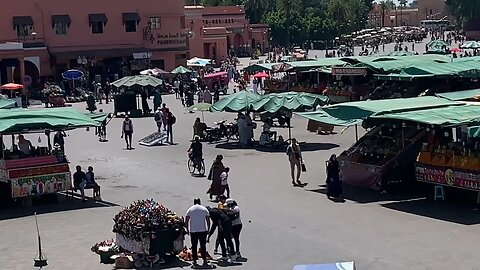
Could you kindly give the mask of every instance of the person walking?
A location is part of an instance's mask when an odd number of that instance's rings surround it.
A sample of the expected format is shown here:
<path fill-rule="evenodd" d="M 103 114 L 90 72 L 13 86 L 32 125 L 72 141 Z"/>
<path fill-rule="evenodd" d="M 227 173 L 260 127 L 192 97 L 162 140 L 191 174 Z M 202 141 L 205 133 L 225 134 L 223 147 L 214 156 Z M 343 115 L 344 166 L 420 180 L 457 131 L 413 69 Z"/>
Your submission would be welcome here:
<path fill-rule="evenodd" d="M 287 148 L 287 153 L 290 164 L 292 183 L 295 186 L 301 186 L 303 185 L 300 180 L 301 172 L 302 156 L 301 151 L 296 139 L 292 138 L 290 145 Z M 295 169 L 297 170 L 296 173 L 296 178 L 295 175 Z"/>
<path fill-rule="evenodd" d="M 167 109 L 167 143 L 169 138 L 170 138 L 170 144 L 174 144 L 173 139 L 173 126 L 176 122 L 176 117 L 171 113 L 169 109 Z"/>
<path fill-rule="evenodd" d="M 104 92 L 105 96 L 106 104 L 109 104 L 111 90 L 111 86 L 109 82 L 107 81 L 104 88 Z"/>
<path fill-rule="evenodd" d="M 125 118 L 122 124 L 122 133 L 121 138 L 125 137 L 125 141 L 127 146 L 126 149 L 129 150 L 133 149 L 132 146 L 132 140 L 133 128 L 133 124 L 131 120 L 128 116 L 125 116 Z"/>
<path fill-rule="evenodd" d="M 225 172 L 222 172 L 220 176 L 221 180 L 222 190 L 222 195 L 224 195 L 225 191 L 227 192 L 226 197 L 229 198 L 230 198 L 230 191 L 228 182 L 228 178 L 230 169 L 229 167 L 226 167 L 224 171 Z"/>
<path fill-rule="evenodd" d="M 163 116 L 162 112 L 160 108 L 157 108 L 155 113 L 154 115 L 154 119 L 156 123 L 158 130 L 159 134 L 162 130 L 162 126 L 163 120 L 162 121 Z"/>
<path fill-rule="evenodd" d="M 165 103 L 163 103 L 162 106 L 161 110 L 162 112 L 162 118 L 163 126 L 163 130 L 166 131 L 167 125 L 167 112 L 169 109 L 167 108 Z"/>
<path fill-rule="evenodd" d="M 198 253 L 198 248 L 197 246 L 200 242 L 200 248 L 201 256 L 203 260 L 203 265 L 208 266 L 207 254 L 207 250 L 206 246 L 208 233 L 210 229 L 210 215 L 208 209 L 201 205 L 201 202 L 199 198 L 194 198 L 194 205 L 187 210 L 185 222 L 185 227 L 187 234 L 190 234 L 193 261 L 193 265 L 197 267 Z"/>
<path fill-rule="evenodd" d="M 159 90 L 157 90 L 159 89 L 155 90 L 153 101 L 154 109 L 154 111 L 157 111 L 160 107 L 163 101 L 162 98 L 162 96 Z"/>
<path fill-rule="evenodd" d="M 237 202 L 233 199 L 230 198 L 226 200 L 226 203 L 227 207 L 235 213 L 236 217 L 237 218 L 232 221 L 232 236 L 234 240 L 235 244 L 235 252 L 237 257 L 241 259 L 240 246 L 240 234 L 243 226 L 242 223 L 240 215 L 240 209 L 238 206 Z"/>
<path fill-rule="evenodd" d="M 209 174 L 207 178 L 212 181 L 211 185 L 208 191 L 207 190 L 207 195 L 208 193 L 211 201 L 213 198 L 213 196 L 217 196 L 217 197 L 223 193 L 223 191 L 221 183 L 221 179 L 220 175 L 224 172 L 225 168 L 222 161 L 223 159 L 223 155 L 217 155 L 210 169 Z"/>
<path fill-rule="evenodd" d="M 327 163 L 327 195 L 328 199 L 332 199 L 341 198 L 343 195 L 343 190 L 339 172 L 340 172 L 339 165 L 337 158 L 335 154 L 333 154 L 330 158 Z"/>

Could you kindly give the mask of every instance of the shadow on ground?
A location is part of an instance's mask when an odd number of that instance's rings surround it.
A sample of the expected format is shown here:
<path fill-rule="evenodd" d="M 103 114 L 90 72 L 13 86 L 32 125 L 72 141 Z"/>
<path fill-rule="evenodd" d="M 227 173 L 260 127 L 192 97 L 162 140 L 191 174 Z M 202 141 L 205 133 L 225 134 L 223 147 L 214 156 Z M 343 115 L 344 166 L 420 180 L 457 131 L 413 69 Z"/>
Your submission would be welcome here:
<path fill-rule="evenodd" d="M 454 189 L 448 189 L 446 192 L 446 201 L 433 201 L 433 185 L 412 184 L 407 186 L 399 187 L 395 190 L 385 194 L 376 191 L 344 185 L 344 199 L 362 204 L 379 202 L 382 207 L 411 214 L 430 218 L 465 225 L 473 225 L 480 224 L 480 214 L 472 210 L 475 194 L 469 191 Z M 326 195 L 327 191 L 326 185 L 321 185 L 320 188 L 308 190 Z"/>
<path fill-rule="evenodd" d="M 120 205 L 104 201 L 94 201 L 90 197 L 84 204 L 79 197 L 74 197 L 72 202 L 71 196 L 68 201 L 64 194 L 57 194 L 57 196 L 44 196 L 44 198 L 33 199 L 31 206 L 23 206 L 19 203 L 13 203 L 0 207 L 0 221 L 5 220 L 31 216 L 36 212 L 38 214 L 42 214 L 77 210 L 81 209 L 105 207 L 114 207 Z"/>
<path fill-rule="evenodd" d="M 183 268 L 189 268 L 191 267 L 191 263 L 186 262 L 179 259 L 180 258 L 175 257 L 175 258 L 168 262 L 163 264 L 154 264 L 152 268 L 150 266 L 146 266 L 138 268 L 133 268 L 138 270 L 157 269 L 164 269 Z M 211 267 L 209 268 L 204 268 L 207 269 L 214 269 Z M 201 268 L 196 268 L 199 269 L 203 269 Z"/>
<path fill-rule="evenodd" d="M 285 152 L 287 145 L 273 146 L 263 146 L 257 145 L 246 147 L 242 147 L 236 142 L 229 142 L 225 143 L 221 143 L 216 145 L 215 147 L 221 149 L 227 150 L 250 149 L 254 149 L 260 152 L 272 152 L 270 153 L 279 152 Z M 328 150 L 339 147 L 339 145 L 331 143 L 304 143 L 300 145 L 302 152 L 308 152 L 324 150 Z"/>
<path fill-rule="evenodd" d="M 392 201 L 401 201 L 417 199 L 421 198 L 425 198 L 424 192 L 420 190 L 402 188 L 385 194 L 381 194 L 380 192 L 363 188 L 359 188 L 345 185 L 343 187 L 343 196 L 345 200 L 353 201 L 359 203 L 363 204 L 370 203 Z M 321 185 L 320 188 L 314 189 L 309 189 L 309 191 L 320 193 L 326 196 L 327 190 L 326 185 Z"/>

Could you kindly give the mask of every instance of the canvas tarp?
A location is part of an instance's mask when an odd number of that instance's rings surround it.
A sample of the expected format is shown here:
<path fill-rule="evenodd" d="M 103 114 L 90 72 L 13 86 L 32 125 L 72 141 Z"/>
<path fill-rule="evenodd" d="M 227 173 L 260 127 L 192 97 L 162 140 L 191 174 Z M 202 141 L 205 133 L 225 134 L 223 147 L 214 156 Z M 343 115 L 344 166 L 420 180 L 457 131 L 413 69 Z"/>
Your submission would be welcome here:
<path fill-rule="evenodd" d="M 436 94 L 436 96 L 447 99 L 455 101 L 458 101 L 472 99 L 480 96 L 480 89 L 473 89 L 469 90 L 452 92 L 440 93 Z"/>
<path fill-rule="evenodd" d="M 378 115 L 387 113 L 407 111 L 417 110 L 427 108 L 434 108 L 458 105 L 462 105 L 459 103 L 437 97 L 426 96 L 422 97 L 407 98 L 352 102 L 342 103 L 324 107 L 317 111 L 297 114 L 308 119 L 309 119 L 331 125 L 340 126 L 348 126 L 361 123 L 365 119 L 370 116 L 376 114 Z"/>
<path fill-rule="evenodd" d="M 373 115 L 369 118 L 385 121 L 392 120 L 398 120 L 415 122 L 425 124 L 447 126 L 469 125 L 473 124 L 480 123 L 480 106 L 465 104 L 467 105 L 441 107 L 421 110 L 387 113 L 380 115 Z"/>
<path fill-rule="evenodd" d="M 78 111 L 72 108 L 51 108 L 47 109 L 22 109 L 0 110 L 0 133 L 2 134 L 25 133 L 34 131 L 49 130 L 62 130 L 93 126 L 98 126 L 98 122 L 89 117 L 85 114 Z"/>
<path fill-rule="evenodd" d="M 5 109 L 14 108 L 16 104 L 16 101 L 12 99 L 6 99 L 0 98 L 0 109 Z"/>
<path fill-rule="evenodd" d="M 251 109 L 254 102 L 261 98 L 261 96 L 251 91 L 246 90 L 242 91 L 224 97 L 217 102 L 213 104 L 210 108 L 211 111 L 216 111 L 237 112 L 243 112 Z"/>
<path fill-rule="evenodd" d="M 262 96 L 259 100 L 254 102 L 252 106 L 253 110 L 259 112 L 267 112 L 271 113 L 284 112 L 294 112 L 303 111 L 311 109 L 315 109 L 317 106 L 321 106 L 327 104 L 329 98 L 326 96 L 315 94 L 308 93 L 304 92 L 293 92 L 274 93 Z"/>

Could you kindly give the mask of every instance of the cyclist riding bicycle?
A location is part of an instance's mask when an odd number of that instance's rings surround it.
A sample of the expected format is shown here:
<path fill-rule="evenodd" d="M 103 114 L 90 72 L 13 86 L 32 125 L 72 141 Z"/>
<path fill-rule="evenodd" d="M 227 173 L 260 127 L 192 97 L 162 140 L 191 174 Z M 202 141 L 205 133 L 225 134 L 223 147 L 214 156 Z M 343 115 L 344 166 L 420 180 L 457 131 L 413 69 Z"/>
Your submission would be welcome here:
<path fill-rule="evenodd" d="M 189 153 L 189 157 L 194 163 L 197 168 L 198 166 L 198 165 L 203 159 L 202 147 L 202 143 L 200 142 L 200 138 L 197 134 L 194 138 L 194 141 L 191 145 L 187 152 Z"/>

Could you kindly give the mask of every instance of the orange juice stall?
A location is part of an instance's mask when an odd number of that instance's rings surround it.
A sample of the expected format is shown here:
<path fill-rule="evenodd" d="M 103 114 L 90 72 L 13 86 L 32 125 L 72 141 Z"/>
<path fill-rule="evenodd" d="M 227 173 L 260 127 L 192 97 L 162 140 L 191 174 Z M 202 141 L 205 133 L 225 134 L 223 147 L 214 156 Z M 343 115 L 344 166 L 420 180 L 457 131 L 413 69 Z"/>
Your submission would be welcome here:
<path fill-rule="evenodd" d="M 417 123 L 418 127 L 426 132 L 427 136 L 420 151 L 419 151 L 415 165 L 415 173 L 417 181 L 450 187 L 478 191 L 480 191 L 480 141 L 476 131 L 469 133 L 470 126 L 478 125 L 480 121 L 480 105 L 465 104 L 463 105 L 437 108 L 399 113 L 394 113 L 383 116 L 385 119 L 406 121 L 410 123 Z"/>

